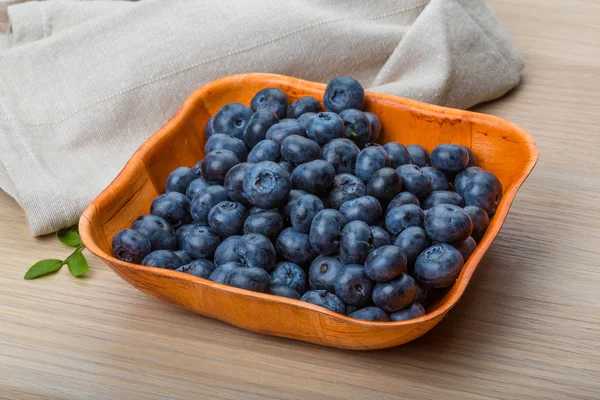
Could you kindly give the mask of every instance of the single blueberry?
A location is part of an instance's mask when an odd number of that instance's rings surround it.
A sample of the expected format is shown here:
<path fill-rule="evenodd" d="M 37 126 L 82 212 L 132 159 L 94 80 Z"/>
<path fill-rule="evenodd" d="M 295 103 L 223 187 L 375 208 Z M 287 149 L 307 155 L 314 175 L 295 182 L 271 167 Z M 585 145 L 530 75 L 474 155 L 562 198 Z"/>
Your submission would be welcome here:
<path fill-rule="evenodd" d="M 467 239 L 472 234 L 472 222 L 468 214 L 459 206 L 448 204 L 439 204 L 428 210 L 425 216 L 424 223 L 424 228 L 428 236 L 435 241 L 445 243 L 453 243 L 460 242 Z"/>
<path fill-rule="evenodd" d="M 307 113 L 317 113 L 321 110 L 321 106 L 317 99 L 313 97 L 309 96 L 304 96 L 295 101 L 288 106 L 287 111 L 287 118 L 298 118 L 303 115 Z"/>
<path fill-rule="evenodd" d="M 305 294 L 307 283 L 307 276 L 303 269 L 296 264 L 291 262 L 281 262 L 276 264 L 275 268 L 270 272 L 270 282 L 271 286 L 287 286 L 295 290 L 299 294 Z"/>
<path fill-rule="evenodd" d="M 375 145 L 364 148 L 357 156 L 355 168 L 355 175 L 366 183 L 368 182 L 374 173 L 382 168 L 391 166 L 390 158 L 384 148 L 378 145 Z"/>
<path fill-rule="evenodd" d="M 371 136 L 371 124 L 369 119 L 362 111 L 354 109 L 347 109 L 338 114 L 344 123 L 344 128 L 343 133 L 344 137 L 351 140 L 359 147 L 363 147 L 368 143 Z"/>
<path fill-rule="evenodd" d="M 370 228 L 373 235 L 373 245 L 374 249 L 380 248 L 380 247 L 392 244 L 391 238 L 386 230 L 378 226 L 371 226 Z"/>
<path fill-rule="evenodd" d="M 467 206 L 463 208 L 468 215 L 469 215 L 472 221 L 473 226 L 473 230 L 471 236 L 476 240 L 474 241 L 479 242 L 485 233 L 488 227 L 489 223 L 489 217 L 486 211 L 481 208 L 474 206 Z"/>
<path fill-rule="evenodd" d="M 402 178 L 404 190 L 413 193 L 421 200 L 426 198 L 432 192 L 432 183 L 430 178 L 422 172 L 422 171 L 417 165 L 411 164 L 406 164 L 395 168 Z"/>
<path fill-rule="evenodd" d="M 363 264 L 368 255 L 373 250 L 373 236 L 369 226 L 365 222 L 356 220 L 348 223 L 341 231 L 340 250 L 340 257 L 345 264 Z"/>
<path fill-rule="evenodd" d="M 320 159 L 301 164 L 295 168 L 292 174 L 292 183 L 294 188 L 302 190 L 312 194 L 319 194 L 327 192 L 332 185 L 335 177 L 335 171 L 332 165 L 326 161 Z"/>
<path fill-rule="evenodd" d="M 253 113 L 252 109 L 240 103 L 234 103 L 228 103 L 221 108 L 214 117 L 212 125 L 215 133 L 220 133 L 241 139 L 244 131 Z"/>
<path fill-rule="evenodd" d="M 439 190 L 437 191 L 433 191 L 422 203 L 422 209 L 426 210 L 440 204 L 451 204 L 456 205 L 462 207 L 464 206 L 464 201 L 461 196 L 457 193 L 453 191 L 447 190 Z"/>
<path fill-rule="evenodd" d="M 237 243 L 237 253 L 243 264 L 249 267 L 258 267 L 270 271 L 274 266 L 276 258 L 276 252 L 274 247 L 270 240 L 267 237 L 260 234 L 253 233 L 242 236 Z"/>
<path fill-rule="evenodd" d="M 296 291 L 291 288 L 287 286 L 274 286 L 271 284 L 270 288 L 270 292 L 272 295 L 289 298 L 293 299 L 300 300 L 301 296 Z"/>
<path fill-rule="evenodd" d="M 199 193 L 206 188 L 212 185 L 211 183 L 207 181 L 203 178 L 197 178 L 190 182 L 190 183 L 187 188 L 185 193 L 187 197 L 191 200 Z M 237 165 L 241 165 L 243 164 L 239 164 Z"/>
<path fill-rule="evenodd" d="M 207 226 L 199 226 L 189 231 L 182 239 L 181 249 L 187 252 L 195 259 L 205 259 L 211 257 L 217 247 L 221 242 L 216 232 Z"/>
<path fill-rule="evenodd" d="M 281 146 L 281 157 L 285 160 L 293 164 L 298 165 L 321 158 L 321 147 L 314 141 L 305 137 L 296 135 L 291 135 L 283 140 Z"/>
<path fill-rule="evenodd" d="M 224 186 L 227 192 L 227 197 L 232 201 L 238 202 L 246 205 L 250 204 L 246 198 L 243 189 L 243 182 L 246 175 L 250 169 L 254 164 L 247 162 L 234 165 L 227 173 L 224 180 Z"/>
<path fill-rule="evenodd" d="M 424 167 L 420 170 L 431 179 L 432 186 L 432 191 L 445 190 L 450 190 L 451 188 L 447 176 L 443 172 L 432 167 Z"/>
<path fill-rule="evenodd" d="M 430 246 L 430 240 L 422 227 L 410 227 L 405 229 L 399 234 L 394 243 L 406 256 L 407 260 L 407 267 L 411 273 L 416 259 L 421 252 Z"/>
<path fill-rule="evenodd" d="M 374 114 L 370 112 L 364 112 L 364 114 L 368 119 L 370 123 L 371 129 L 371 135 L 369 139 L 369 142 L 373 142 L 374 143 L 378 141 L 382 129 L 382 125 L 380 119 Z"/>
<path fill-rule="evenodd" d="M 235 269 L 246 268 L 246 266 L 238 262 L 228 262 L 215 268 L 210 275 L 208 279 L 212 281 L 220 283 L 224 283 L 226 275 L 231 271 Z"/>
<path fill-rule="evenodd" d="M 227 172 L 234 166 L 240 163 L 240 161 L 233 151 L 223 149 L 221 150 L 215 150 L 208 154 L 206 156 L 201 162 L 200 166 L 203 178 L 209 181 L 222 185 Z"/>
<path fill-rule="evenodd" d="M 211 274 L 215 268 L 213 262 L 203 259 L 198 259 L 183 265 L 177 268 L 176 267 L 176 271 L 187 273 L 201 278 L 208 279 Z"/>
<path fill-rule="evenodd" d="M 302 266 L 308 265 L 317 255 L 311 247 L 308 234 L 302 233 L 297 231 L 293 228 L 285 228 L 279 235 L 276 241 L 276 245 L 277 253 L 284 259 Z"/>
<path fill-rule="evenodd" d="M 209 226 L 221 237 L 228 237 L 242 232 L 245 221 L 248 215 L 246 208 L 240 203 L 228 201 L 223 201 L 214 206 L 209 213 L 208 218 Z"/>
<path fill-rule="evenodd" d="M 378 282 L 391 280 L 406 272 L 407 266 L 407 259 L 403 251 L 399 248 L 393 245 L 387 245 L 373 250 L 366 259 L 364 265 L 365 272 L 370 279 Z"/>
<path fill-rule="evenodd" d="M 144 257 L 141 263 L 142 265 L 173 270 L 179 267 L 183 264 L 181 260 L 174 251 L 166 250 L 155 250 Z"/>
<path fill-rule="evenodd" d="M 294 119 L 283 119 L 278 123 L 271 126 L 267 131 L 265 138 L 276 142 L 280 145 L 286 137 L 293 135 L 306 136 L 305 131 L 299 123 Z"/>
<path fill-rule="evenodd" d="M 338 209 L 346 202 L 366 195 L 366 187 L 363 181 L 353 175 L 346 173 L 342 173 L 335 176 L 333 185 L 329 193 L 329 201 L 331 208 Z"/>
<path fill-rule="evenodd" d="M 264 161 L 254 165 L 247 173 L 243 183 L 243 188 L 245 196 L 250 203 L 255 206 L 266 209 L 271 209 L 282 205 L 289 195 L 292 185 L 292 181 L 289 174 L 280 166 L 274 162 Z"/>
<path fill-rule="evenodd" d="M 223 134 L 215 134 L 206 142 L 205 147 L 205 153 L 208 154 L 216 150 L 229 150 L 233 152 L 237 157 L 241 161 L 245 161 L 248 155 L 248 150 L 245 143 L 240 139 Z"/>
<path fill-rule="evenodd" d="M 140 216 L 132 223 L 131 228 L 137 231 L 149 240 L 152 248 L 152 250 L 175 250 L 177 247 L 177 239 L 174 231 L 171 225 L 161 217 L 149 214 Z"/>
<path fill-rule="evenodd" d="M 411 163 L 419 167 L 423 167 L 428 166 L 430 162 L 429 155 L 425 148 L 417 144 L 413 144 L 406 147 L 411 159 Z"/>
<path fill-rule="evenodd" d="M 366 305 L 371 299 L 373 288 L 375 284 L 367 275 L 364 268 L 360 265 L 354 264 L 348 264 L 338 275 L 334 283 L 335 294 L 346 304 L 349 305 L 359 307 Z"/>
<path fill-rule="evenodd" d="M 125 229 L 117 233 L 112 240 L 112 249 L 114 256 L 123 261 L 139 264 L 152 250 L 150 241 L 138 231 L 131 229 Z"/>
<path fill-rule="evenodd" d="M 364 196 L 344 202 L 339 210 L 346 218 L 348 222 L 357 220 L 362 221 L 370 225 L 375 225 L 382 215 L 382 208 L 380 203 L 375 197 L 369 196 Z"/>
<path fill-rule="evenodd" d="M 357 157 L 360 151 L 358 147 L 353 142 L 348 139 L 342 138 L 332 140 L 323 146 L 321 155 L 322 159 L 331 163 L 338 174 L 345 173 L 353 174 Z"/>
<path fill-rule="evenodd" d="M 384 311 L 389 312 L 394 312 L 399 310 L 411 303 L 416 298 L 416 284 L 414 279 L 408 274 L 401 274 L 401 275 L 391 280 L 384 282 L 378 282 L 373 290 L 373 302 Z"/>
<path fill-rule="evenodd" d="M 418 206 L 412 204 L 408 204 L 402 206 L 393 208 L 388 211 L 385 217 L 385 222 L 388 232 L 396 235 L 400 233 L 405 229 L 409 227 L 423 227 L 425 214 Z"/>
<path fill-rule="evenodd" d="M 323 203 L 318 197 L 310 194 L 306 194 L 297 199 L 292 206 L 290 213 L 290 218 L 292 226 L 298 231 L 302 233 L 309 233 L 313 219 L 317 213 L 324 209 Z"/>
<path fill-rule="evenodd" d="M 420 202 L 418 198 L 413 194 L 409 192 L 401 192 L 395 196 L 390 202 L 387 207 L 386 212 L 394 208 L 404 205 L 408 204 L 412 204 L 416 205 L 420 207 Z"/>
<path fill-rule="evenodd" d="M 367 194 L 376 198 L 381 204 L 386 204 L 394 198 L 402 189 L 402 179 L 399 173 L 394 169 L 386 167 L 379 170 L 374 173 L 369 180 L 366 188 Z"/>
<path fill-rule="evenodd" d="M 323 307 L 332 311 L 341 314 L 345 314 L 345 304 L 336 295 L 325 290 L 312 290 L 305 293 L 301 298 L 302 301 L 310 303 L 318 306 Z"/>
<path fill-rule="evenodd" d="M 170 192 L 157 196 L 152 202 L 150 212 L 152 214 L 160 217 L 169 223 L 175 229 L 192 221 L 192 217 L 190 214 L 190 200 L 184 195 L 178 192 Z"/>
<path fill-rule="evenodd" d="M 298 124 L 306 131 L 309 120 L 313 118 L 313 117 L 317 115 L 315 112 L 308 112 L 303 114 L 299 117 L 297 119 Z"/>
<path fill-rule="evenodd" d="M 211 136 L 215 134 L 213 123 L 214 117 L 211 117 L 207 122 L 205 125 L 204 130 L 204 134 L 206 139 L 210 138 Z"/>
<path fill-rule="evenodd" d="M 257 143 L 266 138 L 266 134 L 269 128 L 279 122 L 279 120 L 275 114 L 267 110 L 260 110 L 255 112 L 253 116 L 250 119 L 243 133 L 243 140 L 249 149 L 253 148 Z"/>
<path fill-rule="evenodd" d="M 364 105 L 365 94 L 364 89 L 360 83 L 355 78 L 343 76 L 338 76 L 329 81 L 323 97 L 323 102 L 327 110 L 332 112 L 339 113 L 344 110 L 349 109 L 362 109 Z"/>
<path fill-rule="evenodd" d="M 331 112 L 319 112 L 306 123 L 306 133 L 308 137 L 316 142 L 320 145 L 323 145 L 335 139 L 343 136 L 344 122 L 340 116 Z"/>
<path fill-rule="evenodd" d="M 196 222 L 207 223 L 210 210 L 217 204 L 228 199 L 227 191 L 223 186 L 217 185 L 212 185 L 203 190 L 196 195 L 191 202 L 190 207 L 191 215 Z"/>
<path fill-rule="evenodd" d="M 256 292 L 268 293 L 269 287 L 270 276 L 264 269 L 255 267 L 250 267 L 248 268 L 234 268 L 226 274 L 223 283 L 229 286 Z"/>
<path fill-rule="evenodd" d="M 183 242 L 183 238 L 190 232 L 201 226 L 206 226 L 204 225 L 196 222 L 192 222 L 189 224 L 183 225 L 178 228 L 175 232 L 177 247 L 181 248 Z"/>
<path fill-rule="evenodd" d="M 455 182 L 456 191 L 462 196 L 467 206 L 476 206 L 482 208 L 487 212 L 490 218 L 494 215 L 502 197 L 502 185 L 495 175 L 488 171 L 482 170 L 474 173 L 468 178 L 463 190 L 459 191 L 459 185 L 457 182 L 460 176 L 469 170 L 478 167 L 470 167 L 457 175 Z"/>
<path fill-rule="evenodd" d="M 312 290 L 325 290 L 330 292 L 334 292 L 334 283 L 338 275 L 344 268 L 344 264 L 338 256 L 330 256 L 320 255 L 313 260 L 309 269 L 309 285 Z"/>
<path fill-rule="evenodd" d="M 430 156 L 431 164 L 437 169 L 448 174 L 455 174 L 467 168 L 469 161 L 469 154 L 464 146 L 449 144 L 440 144 L 434 148 Z"/>
<path fill-rule="evenodd" d="M 464 192 L 467 186 L 472 184 L 475 176 L 486 171 L 478 167 L 469 167 L 456 175 L 454 181 L 454 190 L 458 193 L 464 198 Z"/>
<path fill-rule="evenodd" d="M 219 244 L 214 253 L 213 259 L 216 266 L 219 266 L 229 262 L 240 262 L 241 260 L 237 251 L 237 245 L 241 236 L 235 235 L 227 238 Z"/>
<path fill-rule="evenodd" d="M 395 142 L 388 142 L 383 146 L 385 150 L 388 154 L 390 158 L 391 163 L 391 167 L 395 169 L 401 165 L 410 164 L 411 162 L 410 156 L 405 146 L 399 143 Z"/>
<path fill-rule="evenodd" d="M 309 241 L 312 248 L 316 253 L 324 255 L 332 254 L 338 251 L 341 235 L 341 231 L 347 222 L 345 217 L 339 211 L 330 209 L 324 209 L 316 214 L 313 219 L 310 229 L 309 237 Z"/>
<path fill-rule="evenodd" d="M 262 210 L 262 211 L 253 213 L 247 218 L 244 224 L 243 230 L 245 234 L 255 233 L 263 235 L 271 239 L 276 239 L 283 228 L 283 220 L 280 214 L 277 210 Z"/>
<path fill-rule="evenodd" d="M 410 303 L 410 304 L 399 310 L 390 314 L 388 319 L 393 322 L 409 320 L 417 318 L 423 316 L 426 312 L 424 308 L 420 303 L 414 301 Z"/>
<path fill-rule="evenodd" d="M 280 147 L 275 141 L 266 139 L 261 141 L 254 146 L 250 152 L 248 156 L 248 161 L 252 163 L 257 163 L 263 161 L 279 162 L 281 155 Z"/>
<path fill-rule="evenodd" d="M 438 288 L 444 288 L 452 286 L 458 277 L 462 269 L 464 262 L 462 255 L 457 249 L 450 245 L 445 243 L 439 243 L 428 248 L 419 255 L 416 260 L 413 275 L 417 280 L 427 287 Z"/>
<path fill-rule="evenodd" d="M 265 88 L 256 93 L 251 101 L 250 106 L 253 111 L 267 110 L 276 114 L 278 118 L 285 118 L 288 105 L 288 99 L 286 94 L 281 89 L 275 88 Z"/>
<path fill-rule="evenodd" d="M 378 322 L 389 322 L 390 320 L 386 312 L 381 309 L 377 307 L 366 307 L 353 312 L 348 316 L 356 319 Z"/>
<path fill-rule="evenodd" d="M 463 241 L 451 244 L 461 253 L 465 264 L 477 247 L 477 244 L 473 237 L 469 237 Z"/>
<path fill-rule="evenodd" d="M 185 194 L 188 186 L 196 177 L 193 169 L 186 167 L 179 167 L 172 171 L 167 178 L 165 188 L 165 192 L 177 192 Z"/>

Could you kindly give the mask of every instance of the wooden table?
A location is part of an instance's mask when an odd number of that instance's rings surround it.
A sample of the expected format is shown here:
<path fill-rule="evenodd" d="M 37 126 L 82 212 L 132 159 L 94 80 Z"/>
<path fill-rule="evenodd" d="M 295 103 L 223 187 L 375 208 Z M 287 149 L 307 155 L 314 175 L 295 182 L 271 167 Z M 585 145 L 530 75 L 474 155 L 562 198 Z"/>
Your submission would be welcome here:
<path fill-rule="evenodd" d="M 30 282 L 21 279 L 28 266 L 41 258 L 66 256 L 69 250 L 52 238 L 31 239 L 22 211 L 5 193 L 0 194 L 0 398 L 121 399 L 159 398 L 264 399 L 398 399 L 402 398 L 461 399 L 479 398 L 599 399 L 600 395 L 600 2 L 593 0 L 493 0 L 491 4 L 515 40 L 526 62 L 522 85 L 501 100 L 480 107 L 476 110 L 509 119 L 531 132 L 540 147 L 540 162 L 519 194 L 500 235 L 484 258 L 464 298 L 432 332 L 412 343 L 386 351 L 368 352 L 341 351 L 251 333 L 159 303 L 130 287 L 96 259 L 91 257 L 91 272 L 83 280 L 70 277 L 66 268 L 54 276 Z"/>

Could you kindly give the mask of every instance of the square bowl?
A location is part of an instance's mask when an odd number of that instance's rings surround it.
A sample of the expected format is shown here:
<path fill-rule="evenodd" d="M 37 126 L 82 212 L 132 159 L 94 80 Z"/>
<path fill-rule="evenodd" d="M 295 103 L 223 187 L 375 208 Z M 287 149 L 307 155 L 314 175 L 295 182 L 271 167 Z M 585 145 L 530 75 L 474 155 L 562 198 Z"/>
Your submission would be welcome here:
<path fill-rule="evenodd" d="M 167 303 L 256 332 L 310 342 L 332 347 L 361 350 L 388 348 L 411 341 L 432 329 L 456 303 L 464 292 L 480 260 L 500 230 L 517 191 L 533 168 L 538 158 L 538 152 L 534 141 L 528 133 L 511 123 L 492 116 L 431 105 L 380 93 L 366 92 L 366 110 L 379 115 L 383 128 L 379 142 L 397 141 L 405 145 L 416 143 L 431 151 L 437 144 L 450 143 L 463 145 L 472 149 L 481 167 L 494 173 L 503 185 L 503 197 L 487 231 L 475 251 L 465 264 L 456 282 L 442 299 L 427 309 L 427 315 L 411 320 L 396 322 L 374 322 L 357 320 L 302 301 L 238 289 L 180 272 L 127 263 L 112 256 L 111 241 L 116 233 L 129 226 L 137 216 L 148 213 L 153 198 L 164 191 L 165 180 L 172 170 L 180 166 L 191 166 L 204 156 L 204 125 L 225 103 L 236 102 L 247 104 L 258 90 L 268 87 L 280 88 L 289 95 L 290 102 L 307 95 L 321 100 L 326 85 L 284 76 L 268 74 L 243 74 L 219 79 L 196 90 L 173 116 L 136 151 L 117 178 L 85 209 L 78 226 L 85 245 L 121 277 L 139 290 Z"/>

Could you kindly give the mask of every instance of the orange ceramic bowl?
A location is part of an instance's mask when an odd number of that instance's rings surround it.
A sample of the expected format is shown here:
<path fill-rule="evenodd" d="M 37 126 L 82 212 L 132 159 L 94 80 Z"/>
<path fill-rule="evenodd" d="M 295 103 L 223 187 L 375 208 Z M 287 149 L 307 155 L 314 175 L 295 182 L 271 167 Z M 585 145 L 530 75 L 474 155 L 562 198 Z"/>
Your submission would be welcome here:
<path fill-rule="evenodd" d="M 389 95 L 367 92 L 366 109 L 378 115 L 384 127 L 379 142 L 397 141 L 405 145 L 419 143 L 430 152 L 437 144 L 450 143 L 464 145 L 472 149 L 481 167 L 494 173 L 501 180 L 504 190 L 503 197 L 486 233 L 476 250 L 466 263 L 457 281 L 444 298 L 429 309 L 427 315 L 408 321 L 383 323 L 358 320 L 301 301 L 238 289 L 179 272 L 132 264 L 116 259 L 111 253 L 111 240 L 117 232 L 128 227 L 137 216 L 148 213 L 152 199 L 164 191 L 165 180 L 172 170 L 180 166 L 191 166 L 204 156 L 204 125 L 225 103 L 238 102 L 248 104 L 258 90 L 268 87 L 280 88 L 288 94 L 290 101 L 309 95 L 321 100 L 326 85 L 283 76 L 267 74 L 246 74 L 223 78 L 197 89 L 168 122 L 139 148 L 115 180 L 88 206 L 80 220 L 80 233 L 87 248 L 100 258 L 122 278 L 138 289 L 160 300 L 252 331 L 340 348 L 361 350 L 386 348 L 402 344 L 419 337 L 433 328 L 456 303 L 464 292 L 479 262 L 499 231 L 517 192 L 537 161 L 538 153 L 534 140 L 526 132 L 509 122 L 491 116 L 426 104 Z"/>

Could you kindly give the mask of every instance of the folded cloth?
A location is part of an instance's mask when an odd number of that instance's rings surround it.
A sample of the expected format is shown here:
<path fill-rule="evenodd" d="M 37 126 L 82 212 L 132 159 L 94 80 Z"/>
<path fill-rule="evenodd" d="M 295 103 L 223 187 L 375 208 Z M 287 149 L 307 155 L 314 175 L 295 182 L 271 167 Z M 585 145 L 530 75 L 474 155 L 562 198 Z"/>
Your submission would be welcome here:
<path fill-rule="evenodd" d="M 0 187 L 14 197 L 25 211 L 32 235 L 46 234 L 76 222 L 84 207 L 115 177 L 138 146 L 171 116 L 194 89 L 221 76 L 246 72 L 271 72 L 324 82 L 337 75 L 353 75 L 369 89 L 451 107 L 466 108 L 501 96 L 519 83 L 522 59 L 485 0 L 366 0 L 351 2 L 344 0 L 266 0 L 164 1 L 144 0 L 139 2 L 75 1 L 26 2 L 7 7 L 7 20 L 12 31 L 12 48 L 0 52 Z"/>

